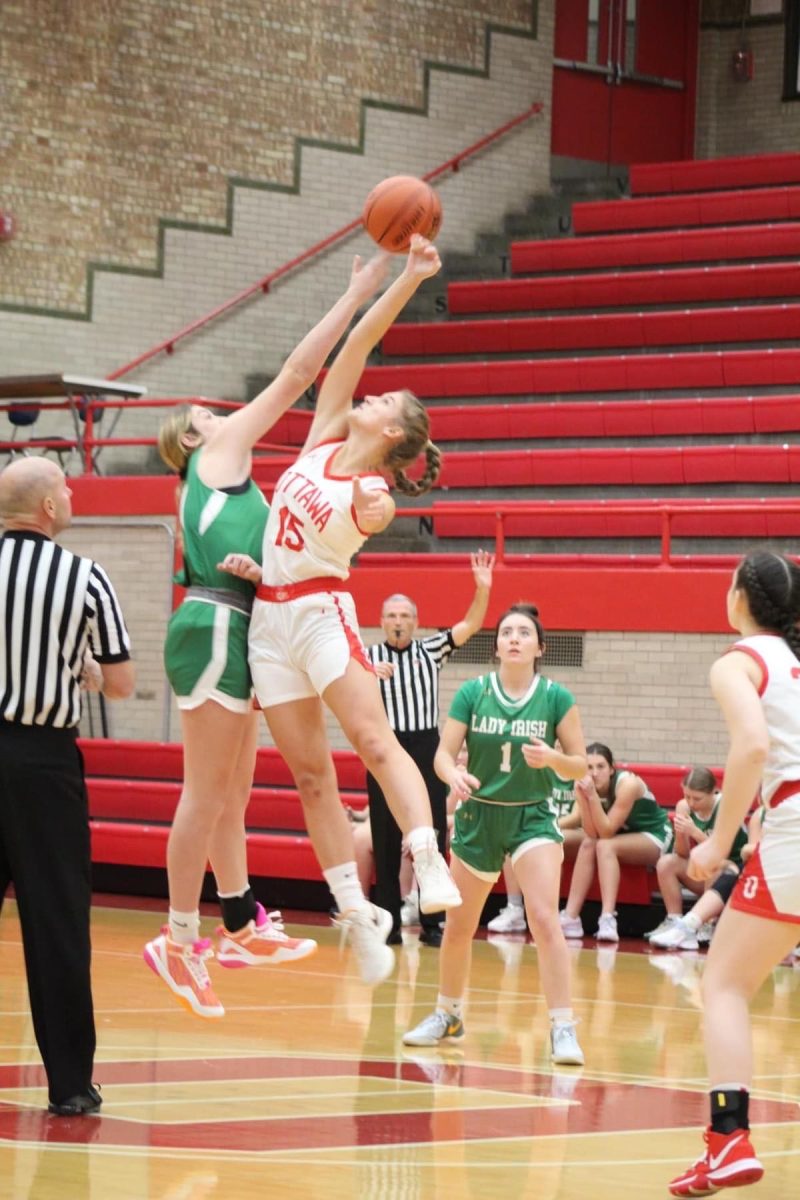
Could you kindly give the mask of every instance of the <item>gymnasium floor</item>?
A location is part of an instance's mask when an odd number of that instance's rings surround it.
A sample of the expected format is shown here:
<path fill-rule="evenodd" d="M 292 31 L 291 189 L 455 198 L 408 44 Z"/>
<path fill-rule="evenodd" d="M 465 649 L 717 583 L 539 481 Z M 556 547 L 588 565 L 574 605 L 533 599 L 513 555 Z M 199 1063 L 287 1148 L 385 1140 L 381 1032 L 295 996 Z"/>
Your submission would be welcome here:
<path fill-rule="evenodd" d="M 212 966 L 215 986 L 228 1011 L 222 1022 L 201 1021 L 180 1008 L 142 962 L 141 946 L 159 926 L 160 914 L 99 897 L 94 913 L 94 988 L 99 1041 L 96 1077 L 103 1087 L 103 1117 L 67 1120 L 45 1115 L 43 1080 L 29 1018 L 15 904 L 8 900 L 0 918 L 0 1197 L 15 1200 L 245 1200 L 281 1197 L 380 1200 L 535 1198 L 539 1200 L 640 1200 L 667 1195 L 665 1183 L 698 1156 L 705 1113 L 705 1082 L 700 1040 L 699 984 L 702 955 L 643 953 L 641 942 L 598 950 L 591 938 L 574 949 L 576 1007 L 587 1067 L 552 1069 L 547 1053 L 547 1022 L 534 949 L 518 936 L 476 941 L 464 1042 L 445 1051 L 402 1050 L 401 1033 L 434 1006 L 438 953 L 407 932 L 393 980 L 371 992 L 359 982 L 349 955 L 339 956 L 338 933 L 314 915 L 287 914 L 287 927 L 318 938 L 319 953 L 296 965 L 230 972 Z M 761 1184 L 738 1194 L 788 1198 L 800 1195 L 800 969 L 781 966 L 759 996 L 754 1012 L 757 1073 L 751 1112 L 767 1174 Z"/>

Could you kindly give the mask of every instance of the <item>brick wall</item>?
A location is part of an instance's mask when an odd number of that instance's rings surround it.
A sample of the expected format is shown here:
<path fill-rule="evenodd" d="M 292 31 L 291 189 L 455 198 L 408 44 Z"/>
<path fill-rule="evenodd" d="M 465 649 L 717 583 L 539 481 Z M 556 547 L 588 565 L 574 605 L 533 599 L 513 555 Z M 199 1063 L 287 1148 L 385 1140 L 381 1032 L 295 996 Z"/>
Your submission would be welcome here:
<path fill-rule="evenodd" d="M 553 10 L 526 0 L 357 0 L 343 7 L 299 1 L 290 8 L 276 0 L 232 0 L 178 5 L 172 25 L 161 30 L 157 0 L 123 1 L 113 8 L 72 4 L 65 19 L 62 6 L 9 4 L 3 8 L 10 108 L 6 113 L 9 166 L 0 182 L 0 204 L 18 211 L 18 238 L 0 245 L 0 375 L 60 369 L 102 377 L 353 218 L 374 182 L 397 172 L 422 174 L 540 99 L 550 102 Z M 243 396 L 246 375 L 275 372 L 293 345 L 345 287 L 353 254 L 371 249 L 361 233 L 204 334 L 131 376 L 154 394 Z M 479 230 L 496 228 L 504 213 L 549 183 L 549 116 L 532 120 L 439 185 L 445 213 L 441 249 L 471 250 Z M 158 414 L 126 415 L 116 434 L 153 433 Z M 82 312 L 88 263 L 101 261 L 104 269 L 90 273 L 89 307 Z M 67 433 L 69 425 L 52 416 L 44 433 Z M 45 19 L 40 35 L 31 31 L 34 14 Z M 106 459 L 120 470 L 131 454 Z M 167 222 L 159 256 L 158 221 Z"/>
<path fill-rule="evenodd" d="M 695 152 L 697 158 L 712 158 L 747 153 L 795 151 L 800 143 L 800 103 L 782 101 L 784 68 L 784 25 L 781 18 L 752 19 L 743 31 L 741 25 L 741 4 L 724 2 L 713 5 L 707 2 L 704 7 L 700 41 Z M 754 75 L 751 81 L 741 84 L 734 79 L 731 66 L 732 54 L 744 44 L 753 51 Z"/>
<path fill-rule="evenodd" d="M 579 703 L 586 739 L 607 742 L 620 758 L 643 761 L 686 762 L 717 765 L 724 760 L 726 742 L 723 724 L 708 689 L 708 671 L 713 661 L 731 641 L 727 636 L 607 633 L 594 631 L 586 632 L 583 667 L 554 669 L 552 674 L 573 691 Z M 110 521 L 81 519 L 59 539 L 68 549 L 96 558 L 109 574 L 121 600 L 132 639 L 137 667 L 137 688 L 133 699 L 109 706 L 112 736 L 161 740 L 165 729 L 165 702 L 169 709 L 169 740 L 180 740 L 180 720 L 165 685 L 161 653 L 171 604 L 172 516 Z M 442 670 L 441 711 L 445 716 L 454 691 L 465 680 L 492 668 L 488 665 L 450 664 Z M 333 719 L 329 719 L 329 735 L 335 748 L 347 745 Z M 364 624 L 363 635 L 366 644 L 381 640 L 380 629 Z M 262 744 L 269 744 L 268 734 L 262 731 Z"/>

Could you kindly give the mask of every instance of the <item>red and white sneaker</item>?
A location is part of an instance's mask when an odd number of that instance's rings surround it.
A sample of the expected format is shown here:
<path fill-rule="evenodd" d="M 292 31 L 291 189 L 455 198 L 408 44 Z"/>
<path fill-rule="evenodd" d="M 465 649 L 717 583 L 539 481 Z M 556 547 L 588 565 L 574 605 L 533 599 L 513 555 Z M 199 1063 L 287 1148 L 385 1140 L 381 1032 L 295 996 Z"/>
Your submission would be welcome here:
<path fill-rule="evenodd" d="M 669 1190 L 672 1195 L 680 1197 L 694 1197 L 710 1195 L 724 1188 L 744 1186 L 758 1182 L 764 1174 L 764 1167 L 757 1158 L 749 1139 L 749 1131 L 738 1129 L 729 1134 L 717 1134 L 709 1127 L 705 1132 L 706 1151 L 690 1168 L 669 1184 Z"/>
<path fill-rule="evenodd" d="M 238 968 L 261 965 L 271 965 L 300 960 L 314 953 L 317 948 L 317 942 L 309 938 L 296 939 L 286 934 L 280 912 L 267 913 L 261 904 L 256 903 L 257 915 L 242 929 L 232 933 L 220 925 L 217 930 L 218 940 L 216 957 L 220 965 L 227 968 Z"/>
<path fill-rule="evenodd" d="M 212 989 L 205 961 L 214 956 L 209 939 L 201 939 L 186 945 L 175 942 L 169 937 L 168 927 L 164 926 L 161 935 L 146 944 L 143 953 L 144 961 L 156 974 L 160 976 L 182 1004 L 197 1015 L 204 1018 L 220 1018 L 224 1016 L 224 1009 Z"/>

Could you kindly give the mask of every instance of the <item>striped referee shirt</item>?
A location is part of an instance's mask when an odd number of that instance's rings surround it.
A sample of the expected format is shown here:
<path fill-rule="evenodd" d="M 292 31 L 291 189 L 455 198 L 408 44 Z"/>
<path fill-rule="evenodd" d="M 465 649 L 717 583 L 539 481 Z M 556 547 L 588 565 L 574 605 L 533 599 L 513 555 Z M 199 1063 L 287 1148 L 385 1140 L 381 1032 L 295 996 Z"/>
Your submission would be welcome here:
<path fill-rule="evenodd" d="M 119 603 L 108 577 L 97 563 L 66 551 L 46 536 L 36 532 L 9 530 L 0 538 L 0 612 L 4 621 L 0 633 L 0 720 L 18 724 L 69 728 L 77 725 L 81 714 L 80 677 L 86 652 L 89 648 L 97 661 L 108 665 L 130 659 L 130 642 Z"/>
<path fill-rule="evenodd" d="M 379 680 L 383 701 L 391 727 L 397 733 L 411 733 L 438 729 L 438 696 L 439 672 L 455 648 L 452 630 L 448 629 L 429 636 L 412 640 L 408 646 L 399 650 L 386 642 L 368 647 L 367 654 L 372 663 L 387 662 L 395 664 L 395 672 L 390 680 Z"/>

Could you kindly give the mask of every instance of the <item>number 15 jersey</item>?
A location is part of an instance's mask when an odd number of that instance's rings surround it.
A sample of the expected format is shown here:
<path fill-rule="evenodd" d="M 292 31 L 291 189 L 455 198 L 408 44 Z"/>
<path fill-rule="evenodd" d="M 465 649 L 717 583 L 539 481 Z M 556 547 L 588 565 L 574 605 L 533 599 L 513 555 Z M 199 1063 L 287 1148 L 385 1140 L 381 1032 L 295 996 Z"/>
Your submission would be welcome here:
<path fill-rule="evenodd" d="M 263 582 L 270 587 L 314 578 L 335 576 L 343 580 L 348 577 L 350 560 L 370 535 L 358 527 L 352 501 L 354 476 L 333 474 L 331 462 L 343 441 L 322 443 L 303 455 L 278 479 L 272 499 L 270 514 L 265 530 L 263 548 Z M 386 481 L 378 474 L 359 475 L 362 488 L 369 491 L 389 491 Z"/>
<path fill-rule="evenodd" d="M 525 763 L 521 747 L 535 736 L 551 746 L 555 743 L 557 725 L 575 703 L 573 695 L 563 686 L 539 674 L 535 675 L 531 686 L 523 697 L 512 700 L 503 690 L 496 672 L 467 682 L 458 690 L 451 704 L 449 717 L 467 726 L 468 772 L 480 779 L 480 786 L 473 798 L 499 804 L 532 804 L 550 801 L 555 775 L 549 768 L 531 769 Z"/>

